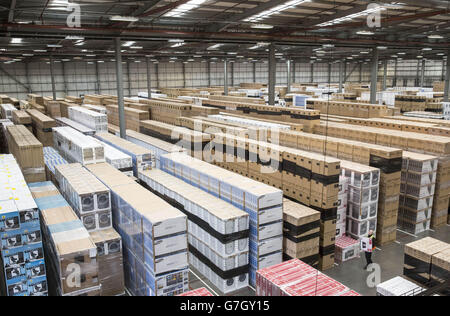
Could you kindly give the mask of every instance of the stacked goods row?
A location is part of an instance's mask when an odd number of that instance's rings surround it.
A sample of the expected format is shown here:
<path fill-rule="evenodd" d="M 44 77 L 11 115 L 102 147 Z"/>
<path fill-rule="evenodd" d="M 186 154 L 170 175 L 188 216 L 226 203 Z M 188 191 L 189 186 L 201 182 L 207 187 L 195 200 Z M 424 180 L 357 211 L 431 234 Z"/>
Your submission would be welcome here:
<path fill-rule="evenodd" d="M 146 105 L 150 106 L 151 119 L 154 120 L 170 124 L 175 124 L 175 120 L 179 117 L 187 117 L 191 116 L 191 112 L 192 108 L 190 104 L 182 104 L 178 103 L 159 100 L 155 100 L 151 99 L 151 100 L 144 99 L 139 101 Z"/>
<path fill-rule="evenodd" d="M 12 116 L 12 120 L 15 125 L 23 125 L 28 128 L 32 133 L 33 131 L 32 124 L 32 120 L 30 115 L 25 111 L 21 110 L 16 110 L 18 111 L 14 111 Z"/>
<path fill-rule="evenodd" d="M 53 142 L 52 128 L 56 126 L 55 120 L 45 115 L 37 110 L 31 109 L 33 110 L 27 110 L 27 113 L 31 116 L 32 120 L 33 132 L 39 141 L 45 146 L 52 146 Z"/>
<path fill-rule="evenodd" d="M 100 133 L 96 135 L 96 139 L 114 148 L 131 157 L 132 161 L 132 173 L 134 177 L 138 177 L 139 172 L 146 170 L 152 169 L 155 165 L 155 160 L 153 152 L 150 150 L 114 135 L 106 133 Z"/>
<path fill-rule="evenodd" d="M 354 258 L 360 258 L 360 242 L 354 238 L 344 235 L 336 239 L 335 248 L 335 261 L 339 263 L 345 262 L 350 260 Z"/>
<path fill-rule="evenodd" d="M 214 295 L 205 288 L 204 287 L 190 291 L 184 293 L 177 296 L 192 297 L 198 296 L 201 297 L 210 297 Z"/>
<path fill-rule="evenodd" d="M 377 230 L 377 221 L 380 177 L 380 170 L 376 168 L 363 165 L 356 163 L 345 161 L 341 161 L 341 176 L 347 179 L 347 185 L 348 190 L 347 201 L 346 226 L 346 234 L 356 240 L 367 236 L 370 230 L 375 234 Z M 383 225 L 382 229 L 386 230 L 390 226 L 395 226 L 397 222 L 397 212 L 385 212 L 379 216 L 381 224 Z"/>
<path fill-rule="evenodd" d="M 28 94 L 28 101 L 31 103 L 38 104 L 36 105 L 44 106 L 44 99 L 41 95 L 33 94 Z"/>
<path fill-rule="evenodd" d="M 439 158 L 436 180 L 431 227 L 438 227 L 447 222 L 448 215 L 443 211 L 448 208 L 448 202 L 450 195 L 450 138 L 442 136 L 429 135 L 416 133 L 390 130 L 386 129 L 358 126 L 338 123 L 328 122 L 326 127 L 326 131 L 329 136 L 335 136 L 360 141 L 362 140 L 367 142 L 384 146 L 389 146 L 426 154 L 430 154 Z M 325 125 L 320 132 L 324 133 Z"/>
<path fill-rule="evenodd" d="M 157 121 L 141 121 L 140 133 L 161 139 L 174 144 L 185 149 L 189 155 L 200 158 L 203 156 L 203 151 L 209 143 L 211 139 L 210 134 L 205 133 L 198 131 L 194 131 L 186 128 L 180 127 Z"/>
<path fill-rule="evenodd" d="M 90 236 L 97 247 L 98 265 L 98 276 L 101 287 L 100 296 L 120 296 L 125 294 L 125 285 L 123 263 L 123 258 L 122 237 L 112 228 L 103 230 L 90 232 Z"/>
<path fill-rule="evenodd" d="M 282 191 L 252 180 L 181 153 L 173 153 L 161 156 L 161 169 L 166 172 L 179 178 L 233 205 L 249 214 L 250 220 L 250 285 L 255 286 L 256 270 L 282 262 L 282 237 L 283 217 L 282 212 L 283 196 Z"/>
<path fill-rule="evenodd" d="M 320 220 L 320 212 L 314 210 L 310 208 L 290 200 L 284 198 L 283 203 L 283 218 L 284 222 L 283 227 L 283 232 L 284 236 L 283 241 L 283 254 L 285 259 L 299 259 L 308 264 L 314 267 L 318 267 L 319 261 Z"/>
<path fill-rule="evenodd" d="M 395 98 L 395 107 L 400 109 L 403 114 L 403 112 L 420 111 L 425 111 L 426 107 L 427 101 L 426 97 L 422 96 L 412 95 L 396 95 Z"/>
<path fill-rule="evenodd" d="M 29 186 L 34 199 L 39 209 L 41 217 L 42 236 L 44 247 L 47 270 L 49 294 L 53 296 L 99 296 L 101 288 L 98 277 L 98 273 L 97 248 L 89 234 L 73 210 L 60 194 L 56 187 L 50 182 L 31 183 Z M 75 270 L 80 272 L 79 277 L 73 274 Z"/>
<path fill-rule="evenodd" d="M 0 95 L 0 104 L 13 104 L 13 105 L 19 102 L 18 101 L 18 100 L 14 98 L 10 97 L 6 95 Z"/>
<path fill-rule="evenodd" d="M 127 137 L 126 139 L 131 142 L 137 145 L 145 148 L 149 150 L 154 153 L 155 158 L 156 162 L 156 168 L 160 169 L 160 157 L 168 153 L 177 152 L 187 152 L 183 148 L 168 142 L 146 135 L 130 130 L 126 130 Z M 120 136 L 117 133 L 116 136 Z"/>
<path fill-rule="evenodd" d="M 404 276 L 415 281 L 416 282 L 427 287 L 432 287 L 448 281 L 450 277 L 450 244 L 428 237 L 427 237 L 405 245 L 404 256 L 404 268 L 403 272 Z M 446 286 L 441 293 L 445 295 L 450 295 L 450 287 Z"/>
<path fill-rule="evenodd" d="M 341 175 L 339 178 L 339 182 L 338 201 L 337 207 L 336 230 L 336 238 L 338 239 L 346 234 L 347 220 L 348 195 L 348 187 L 349 179 L 346 177 Z"/>
<path fill-rule="evenodd" d="M 335 100 L 344 100 L 349 102 L 350 101 L 355 101 L 357 100 L 357 96 L 356 93 L 333 93 L 332 95 L 332 99 Z"/>
<path fill-rule="evenodd" d="M 29 183 L 34 182 L 45 181 L 46 179 L 43 155 L 43 146 L 25 126 L 21 125 L 6 126 L 9 152 L 14 155 L 18 162 L 26 181 Z"/>
<path fill-rule="evenodd" d="M 83 102 L 86 104 L 101 105 L 105 105 L 105 102 L 106 100 L 111 98 L 111 96 L 105 95 L 85 95 L 84 98 Z"/>
<path fill-rule="evenodd" d="M 0 118 L 12 120 L 14 111 L 17 111 L 16 107 L 15 107 L 11 104 L 0 104 Z"/>
<path fill-rule="evenodd" d="M 208 115 L 208 119 L 211 119 L 216 121 L 220 121 L 224 122 L 228 124 L 236 124 L 236 126 L 247 127 L 253 127 L 270 129 L 287 130 L 291 130 L 291 125 L 274 122 L 251 119 L 242 118 L 228 115 L 219 114 L 217 115 Z"/>
<path fill-rule="evenodd" d="M 57 127 L 53 129 L 54 142 L 53 140 L 53 147 L 68 161 L 72 163 L 80 163 L 84 165 L 89 164 L 105 162 L 104 148 L 97 142 L 70 127 Z"/>
<path fill-rule="evenodd" d="M 426 290 L 424 288 L 420 287 L 415 283 L 408 280 L 400 276 L 396 277 L 384 282 L 377 285 L 377 296 L 415 296 Z"/>
<path fill-rule="evenodd" d="M 63 117 L 56 117 L 55 120 L 57 126 L 62 127 L 66 126 L 71 128 L 83 134 L 84 135 L 91 136 L 95 135 L 95 130 L 88 127 L 80 123 L 74 121 L 70 119 Z"/>
<path fill-rule="evenodd" d="M 446 126 L 439 126 L 438 123 L 418 122 L 410 122 L 402 120 L 392 119 L 379 118 L 371 119 L 357 119 L 344 117 L 346 123 L 357 125 L 382 128 L 401 131 L 419 133 L 442 136 L 450 136 L 450 129 Z"/>
<path fill-rule="evenodd" d="M 322 99 L 310 99 L 306 101 L 308 106 L 324 114 L 346 116 L 363 118 L 382 117 L 386 116 L 387 112 L 387 106 L 374 104 L 358 103 L 346 101 L 330 101 Z"/>
<path fill-rule="evenodd" d="M 223 293 L 227 294 L 247 287 L 249 283 L 249 215 L 236 207 L 196 187 L 160 170 L 152 170 L 140 173 L 139 178 L 156 194 L 185 214 L 188 219 L 188 237 L 189 259 L 190 264 L 204 276 Z"/>
<path fill-rule="evenodd" d="M 420 233 L 429 229 L 431 220 L 435 187 L 438 159 L 433 156 L 425 155 L 404 151 L 403 156 L 401 186 L 400 205 L 398 223 L 398 227 L 402 230 L 414 234 Z"/>
<path fill-rule="evenodd" d="M 0 153 L 9 153 L 8 143 L 7 136 L 7 126 L 10 126 L 15 124 L 8 119 L 0 119 Z"/>
<path fill-rule="evenodd" d="M 262 118 L 272 119 L 277 121 L 298 123 L 303 124 L 305 131 L 312 132 L 316 126 L 320 124 L 320 111 L 292 108 L 288 108 L 276 106 L 270 106 L 240 103 L 215 100 L 206 100 L 202 102 L 204 106 L 216 107 L 226 112 L 246 114 L 248 116 Z"/>
<path fill-rule="evenodd" d="M 94 111 L 101 114 L 107 114 L 107 110 L 106 107 L 97 105 L 88 104 L 84 104 L 80 106 L 89 110 Z"/>
<path fill-rule="evenodd" d="M 433 82 L 433 91 L 436 92 L 442 92 L 444 91 L 445 83 L 444 81 L 437 81 Z"/>
<path fill-rule="evenodd" d="M 73 106 L 77 106 L 80 104 L 65 101 L 61 101 L 59 102 L 60 106 L 60 113 L 61 113 L 60 117 L 63 117 L 67 118 L 69 117 L 69 113 L 68 109 Z"/>
<path fill-rule="evenodd" d="M 233 102 L 251 104 L 258 104 L 265 105 L 265 101 L 263 99 L 255 98 L 242 97 L 232 96 L 215 95 L 211 95 L 207 97 L 211 100 L 219 100 Z"/>
<path fill-rule="evenodd" d="M 256 295 L 259 296 L 362 296 L 333 279 L 320 272 L 303 262 L 297 259 L 293 259 L 258 271 L 256 277 Z"/>
<path fill-rule="evenodd" d="M 133 176 L 133 162 L 131 156 L 130 156 L 115 148 L 109 145 L 94 138 L 90 138 L 97 142 L 104 147 L 105 155 L 105 161 L 111 165 L 118 170 L 122 172 L 128 176 Z"/>
<path fill-rule="evenodd" d="M 136 131 L 139 131 L 140 121 L 149 120 L 150 118 L 149 112 L 144 111 L 135 109 L 128 107 L 124 107 L 125 124 L 126 128 Z M 119 126 L 120 125 L 119 120 L 119 107 L 115 104 L 111 104 L 106 106 L 107 112 L 108 123 Z"/>
<path fill-rule="evenodd" d="M 44 159 L 46 175 L 47 180 L 51 181 L 59 186 L 59 185 L 56 179 L 55 174 L 56 172 L 55 167 L 62 164 L 68 164 L 68 162 L 52 147 L 44 147 L 43 150 Z"/>
<path fill-rule="evenodd" d="M 48 292 L 42 237 L 39 212 L 18 165 L 12 155 L 0 155 L 0 180 L 2 184 L 0 192 L 0 230 L 1 234 L 0 263 L 0 292 L 2 296 L 46 296 Z"/>
<path fill-rule="evenodd" d="M 105 163 L 85 166 L 110 189 L 112 198 L 113 223 L 115 228 L 122 238 L 123 243 L 125 283 L 128 290 L 135 296 L 171 296 L 180 294 L 187 291 L 189 283 L 188 276 L 187 225 L 187 217 L 182 213 L 108 164 Z"/>
<path fill-rule="evenodd" d="M 66 95 L 65 97 L 65 101 L 74 103 L 78 104 L 82 104 L 83 101 L 81 97 L 69 96 Z"/>
<path fill-rule="evenodd" d="M 50 97 L 44 97 L 43 99 L 45 111 L 46 115 L 47 115 L 53 118 L 56 117 L 60 117 L 61 115 L 60 101 L 62 101 L 62 99 L 54 100 Z"/>
<path fill-rule="evenodd" d="M 193 118 L 183 117 L 179 117 L 176 121 L 176 125 L 184 127 L 196 131 L 210 133 L 217 133 L 217 132 L 230 134 L 238 136 L 244 136 L 251 133 L 245 128 L 237 127 L 219 123 L 215 123 L 211 121 L 206 118 L 199 118 L 195 117 Z"/>
<path fill-rule="evenodd" d="M 96 132 L 107 132 L 108 119 L 106 114 L 101 114 L 97 112 L 89 110 L 79 106 L 68 107 L 68 118 L 72 120 L 88 127 L 92 129 Z"/>
<path fill-rule="evenodd" d="M 89 231 L 93 231 L 112 228 L 111 199 L 110 190 L 80 164 L 62 164 L 55 167 L 55 177 L 60 187 L 62 194 L 74 210 L 82 222 L 85 228 Z"/>

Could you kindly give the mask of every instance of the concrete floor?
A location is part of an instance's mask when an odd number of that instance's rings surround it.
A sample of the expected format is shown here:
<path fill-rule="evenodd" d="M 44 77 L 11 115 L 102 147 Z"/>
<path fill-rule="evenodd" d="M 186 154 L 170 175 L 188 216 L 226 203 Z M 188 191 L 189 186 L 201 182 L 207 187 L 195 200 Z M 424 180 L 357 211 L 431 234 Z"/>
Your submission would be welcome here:
<path fill-rule="evenodd" d="M 392 278 L 403 274 L 404 245 L 411 242 L 428 236 L 450 243 L 450 225 L 446 225 L 436 230 L 431 230 L 418 235 L 414 235 L 406 233 L 397 230 L 397 241 L 389 245 L 377 248 L 373 255 L 373 262 L 379 264 L 381 269 L 381 283 Z M 376 296 L 376 287 L 369 287 L 366 281 L 369 276 L 370 272 L 363 270 L 365 263 L 364 254 L 360 258 L 354 259 L 339 265 L 335 264 L 335 267 L 323 272 L 350 288 L 365 296 Z M 190 276 L 190 285 L 191 289 L 206 287 L 215 295 L 224 295 L 196 271 L 192 268 Z M 226 296 L 255 296 L 254 289 L 249 287 Z"/>

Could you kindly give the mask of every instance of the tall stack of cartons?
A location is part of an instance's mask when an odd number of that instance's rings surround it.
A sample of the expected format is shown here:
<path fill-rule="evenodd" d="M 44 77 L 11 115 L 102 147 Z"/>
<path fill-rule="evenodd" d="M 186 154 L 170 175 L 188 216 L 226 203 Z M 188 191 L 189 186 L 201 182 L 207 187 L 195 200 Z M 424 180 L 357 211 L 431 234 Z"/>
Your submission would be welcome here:
<path fill-rule="evenodd" d="M 46 114 L 51 117 L 53 118 L 56 117 L 60 117 L 61 115 L 60 101 L 63 101 L 63 99 L 59 99 L 55 100 L 54 101 L 52 97 L 44 97 L 43 99 L 45 110 L 46 108 Z"/>
<path fill-rule="evenodd" d="M 40 212 L 46 263 L 48 274 L 49 294 L 53 296 L 99 296 L 101 288 L 99 283 L 98 274 L 97 248 L 89 234 L 75 213 L 66 201 L 60 194 L 56 187 L 50 182 L 41 182 L 28 185 Z M 79 271 L 80 277 L 74 277 L 74 271 Z"/>
<path fill-rule="evenodd" d="M 125 174 L 129 176 L 133 176 L 133 162 L 131 156 L 130 156 L 115 148 L 101 141 L 91 137 L 91 139 L 97 142 L 104 147 L 105 153 L 105 158 L 106 162 L 110 164 L 117 169 Z"/>
<path fill-rule="evenodd" d="M 399 229 L 415 234 L 423 232 L 429 229 L 432 213 L 434 193 L 438 161 L 437 157 L 404 151 L 403 153 L 402 178 L 398 224 Z"/>
<path fill-rule="evenodd" d="M 4 119 L 8 119 L 12 120 L 13 116 L 13 112 L 17 111 L 16 107 L 15 107 L 11 104 L 0 104 L 0 118 Z"/>
<path fill-rule="evenodd" d="M 44 147 L 43 150 L 45 167 L 47 180 L 48 180 L 54 183 L 58 186 L 60 186 L 59 185 L 56 179 L 55 174 L 56 170 L 55 169 L 56 166 L 62 164 L 68 164 L 68 162 L 52 147 Z"/>
<path fill-rule="evenodd" d="M 58 127 L 63 127 L 67 126 L 72 128 L 76 130 L 84 135 L 91 136 L 95 135 L 96 131 L 95 130 L 88 127 L 87 126 L 67 118 L 63 117 L 56 117 L 55 120 L 57 124 Z"/>
<path fill-rule="evenodd" d="M 349 181 L 348 186 L 348 205 L 346 219 L 346 231 L 348 235 L 358 240 L 362 237 L 368 236 L 368 233 L 371 229 L 376 235 L 377 223 L 377 217 L 380 179 L 380 171 L 379 169 L 347 161 L 341 161 L 342 176 L 346 177 Z"/>
<path fill-rule="evenodd" d="M 437 228 L 446 224 L 450 218 L 448 214 L 449 207 L 450 191 L 450 157 L 440 157 L 439 159 L 436 177 L 435 193 L 433 202 L 433 206 L 431 218 L 431 228 Z"/>
<path fill-rule="evenodd" d="M 7 119 L 0 119 L 0 153 L 9 153 L 8 143 L 7 136 L 7 126 L 15 125 L 14 124 L 11 120 Z"/>
<path fill-rule="evenodd" d="M 160 170 L 152 170 L 139 173 L 139 178 L 147 185 L 150 190 L 186 214 L 188 218 L 188 228 L 189 262 L 194 267 L 219 289 L 223 293 L 227 294 L 247 287 L 249 283 L 249 215 L 236 207 L 186 182 Z"/>
<path fill-rule="evenodd" d="M 55 167 L 55 177 L 58 182 L 63 195 L 75 211 L 88 231 L 93 231 L 112 228 L 111 199 L 110 190 L 80 164 L 66 164 L 64 165 L 59 165 Z"/>
<path fill-rule="evenodd" d="M 189 287 L 189 279 L 187 244 L 187 217 L 175 208 L 138 184 L 133 180 L 108 164 L 101 164 L 89 165 L 85 167 L 111 190 L 114 227 L 122 238 L 123 244 L 125 284 L 128 290 L 135 296 L 171 296 L 180 294 L 187 291 Z"/>
<path fill-rule="evenodd" d="M 125 294 L 125 288 L 123 264 L 123 256 L 122 241 L 121 236 L 112 228 L 103 230 L 90 232 L 90 236 L 97 247 L 99 274 L 99 282 L 101 285 L 101 296 L 119 296 Z"/>
<path fill-rule="evenodd" d="M 45 146 L 52 146 L 53 142 L 52 128 L 57 126 L 55 120 L 51 118 L 36 110 L 32 109 L 33 110 L 27 110 L 27 113 L 31 116 L 32 120 L 33 132 L 39 141 Z"/>
<path fill-rule="evenodd" d="M 426 237 L 405 245 L 404 256 L 404 266 L 403 275 L 423 285 L 429 286 L 432 279 L 432 273 L 433 263 L 436 267 L 436 263 L 440 266 L 439 260 L 445 257 L 447 255 L 439 256 L 439 259 L 434 258 L 437 254 L 445 252 L 446 255 L 450 249 L 450 244 L 444 242 L 430 237 Z"/>
<path fill-rule="evenodd" d="M 180 153 L 171 153 L 161 157 L 161 166 L 162 170 L 206 191 L 248 213 L 250 217 L 250 285 L 255 286 L 255 276 L 257 270 L 278 263 L 282 261 L 283 217 L 282 213 L 283 197 L 282 191 L 218 167 Z"/>
<path fill-rule="evenodd" d="M 130 129 L 135 131 L 139 131 L 140 121 L 149 120 L 150 118 L 149 112 L 135 109 L 127 107 L 124 108 L 125 120 L 125 125 L 127 129 Z M 106 105 L 108 121 L 108 123 L 113 124 L 119 126 L 119 111 L 118 106 L 114 104 L 115 105 Z"/>
<path fill-rule="evenodd" d="M 68 113 L 69 117 L 68 118 L 86 126 L 98 132 L 107 132 L 107 126 L 108 124 L 107 115 L 92 111 L 79 106 L 68 107 Z"/>
<path fill-rule="evenodd" d="M 21 125 L 14 125 L 12 126 L 7 126 L 7 136 L 9 151 L 17 160 L 20 166 L 26 181 L 30 183 L 33 182 L 46 181 L 43 154 L 43 146 L 25 126 Z"/>
<path fill-rule="evenodd" d="M 158 121 L 170 124 L 175 124 L 178 117 L 187 117 L 191 116 L 191 112 L 192 108 L 190 104 L 182 104 L 178 103 L 159 100 L 149 100 L 143 99 L 139 101 L 146 105 L 150 105 L 150 115 L 152 120 Z"/>
<path fill-rule="evenodd" d="M 343 237 L 346 233 L 347 214 L 348 200 L 349 178 L 341 175 L 339 179 L 339 189 L 338 198 L 337 215 L 336 238 Z"/>
<path fill-rule="evenodd" d="M 12 115 L 12 121 L 13 121 L 15 125 L 23 125 L 28 128 L 31 132 L 33 132 L 32 125 L 32 120 L 30 116 L 31 115 L 28 115 L 26 111 L 20 110 L 16 111 L 14 111 Z"/>
<path fill-rule="evenodd" d="M 53 130 L 54 141 L 53 139 L 53 147 L 60 152 L 65 159 L 72 163 L 80 163 L 84 165 L 88 164 L 105 162 L 104 147 L 97 142 L 91 139 L 90 137 L 83 134 L 70 127 L 56 127 Z"/>
<path fill-rule="evenodd" d="M 450 248 L 447 249 L 442 251 L 434 255 L 433 258 L 431 268 L 431 282 L 434 286 L 445 282 L 450 279 Z M 440 293 L 444 296 L 450 296 L 450 286 L 445 287 Z"/>
<path fill-rule="evenodd" d="M 122 152 L 127 155 L 131 156 L 133 165 L 133 175 L 137 178 L 140 171 L 149 170 L 155 166 L 155 161 L 153 152 L 150 150 L 114 135 L 106 133 L 98 133 L 95 137 L 101 142 L 105 143 Z"/>
<path fill-rule="evenodd" d="M 284 238 L 283 239 L 283 252 L 285 259 L 299 259 L 308 264 L 314 267 L 318 267 L 319 261 L 320 218 L 320 212 L 314 210 L 310 208 L 285 198 L 283 202 Z"/>
<path fill-rule="evenodd" d="M 40 214 L 25 181 L 19 166 L 12 155 L 0 155 L 0 179 L 1 183 L 0 194 L 0 231 L 1 235 L 0 262 L 0 291 L 3 296 L 46 296 L 48 292 L 41 227 L 40 226 Z"/>

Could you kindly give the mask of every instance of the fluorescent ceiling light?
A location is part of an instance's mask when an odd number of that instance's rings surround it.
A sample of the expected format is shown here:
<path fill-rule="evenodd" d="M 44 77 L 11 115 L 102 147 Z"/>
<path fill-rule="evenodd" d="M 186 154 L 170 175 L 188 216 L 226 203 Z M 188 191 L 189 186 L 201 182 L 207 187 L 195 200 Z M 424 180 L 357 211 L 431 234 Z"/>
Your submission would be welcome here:
<path fill-rule="evenodd" d="M 244 19 L 245 22 L 258 22 L 275 14 L 277 14 L 288 9 L 290 9 L 296 6 L 306 2 L 310 2 L 310 0 L 290 0 L 292 1 L 287 1 L 286 3 L 276 6 L 273 8 L 264 11 L 254 15 L 248 18 Z"/>
<path fill-rule="evenodd" d="M 359 31 L 355 34 L 362 35 L 374 35 L 375 33 L 370 31 L 366 31 L 362 30 L 364 31 Z"/>
<path fill-rule="evenodd" d="M 422 51 L 431 51 L 434 49 L 430 48 L 423 48 Z"/>
<path fill-rule="evenodd" d="M 185 45 L 185 43 L 183 42 L 179 42 L 177 43 L 176 43 L 170 46 L 171 48 L 175 48 L 180 47 Z"/>
<path fill-rule="evenodd" d="M 125 43 L 121 45 L 124 47 L 128 47 L 132 46 L 137 42 L 131 41 L 127 41 L 129 42 L 125 42 Z"/>
<path fill-rule="evenodd" d="M 96 55 L 90 54 L 88 55 L 85 56 L 87 57 L 96 57 Z"/>
<path fill-rule="evenodd" d="M 22 54 L 22 56 L 27 57 L 32 57 L 35 55 L 31 54 Z"/>
<path fill-rule="evenodd" d="M 162 16 L 169 17 L 180 17 L 186 13 L 187 12 L 196 8 L 208 0 L 191 0 L 186 3 L 179 6 L 171 10 Z"/>
<path fill-rule="evenodd" d="M 251 27 L 253 29 L 273 29 L 274 26 L 266 24 L 252 24 Z"/>
<path fill-rule="evenodd" d="M 377 49 L 382 50 L 387 50 L 388 48 L 389 47 L 382 46 L 378 46 Z"/>
<path fill-rule="evenodd" d="M 215 50 L 224 45 L 225 44 L 215 44 L 213 45 L 208 47 L 207 50 Z"/>
<path fill-rule="evenodd" d="M 48 50 L 38 49 L 36 50 L 34 50 L 34 52 L 39 53 L 46 53 L 47 51 Z"/>
<path fill-rule="evenodd" d="M 436 34 L 435 34 L 428 35 L 428 38 L 431 39 L 441 39 L 445 38 L 441 35 Z"/>
<path fill-rule="evenodd" d="M 184 43 L 184 40 L 180 39 L 169 39 L 168 42 L 171 43 Z"/>
<path fill-rule="evenodd" d="M 193 55 L 194 58 L 200 58 L 203 56 L 199 55 Z"/>
<path fill-rule="evenodd" d="M 400 55 L 406 55 L 406 53 L 404 52 L 400 52 L 396 54 Z"/>
<path fill-rule="evenodd" d="M 64 46 L 57 44 L 48 44 L 47 47 L 52 48 L 61 48 Z"/>
<path fill-rule="evenodd" d="M 139 21 L 139 18 L 135 17 L 127 16 L 122 16 L 117 15 L 110 17 L 111 22 L 112 21 L 125 22 L 135 22 Z"/>
<path fill-rule="evenodd" d="M 129 48 L 134 49 L 143 49 L 143 47 L 141 46 L 132 46 Z"/>
<path fill-rule="evenodd" d="M 113 50 L 108 50 L 107 53 L 115 53 L 115 51 Z"/>
<path fill-rule="evenodd" d="M 68 7 L 69 3 L 69 1 L 67 0 L 51 0 L 48 5 L 51 10 L 65 11 L 69 11 Z"/>
<path fill-rule="evenodd" d="M 69 59 L 62 59 L 63 62 L 69 62 L 71 60 Z"/>
<path fill-rule="evenodd" d="M 227 52 L 228 55 L 237 55 L 237 52 Z"/>
<path fill-rule="evenodd" d="M 444 56 L 446 54 L 442 53 L 439 53 L 436 55 L 440 56 Z"/>
<path fill-rule="evenodd" d="M 13 44 L 18 44 L 22 43 L 22 38 L 12 38 L 10 43 Z"/>
<path fill-rule="evenodd" d="M 81 46 L 85 45 L 85 42 L 84 41 L 80 41 L 76 43 L 75 42 L 75 46 Z"/>
<path fill-rule="evenodd" d="M 67 40 L 84 40 L 85 38 L 81 36 L 79 36 L 69 35 L 64 38 Z"/>

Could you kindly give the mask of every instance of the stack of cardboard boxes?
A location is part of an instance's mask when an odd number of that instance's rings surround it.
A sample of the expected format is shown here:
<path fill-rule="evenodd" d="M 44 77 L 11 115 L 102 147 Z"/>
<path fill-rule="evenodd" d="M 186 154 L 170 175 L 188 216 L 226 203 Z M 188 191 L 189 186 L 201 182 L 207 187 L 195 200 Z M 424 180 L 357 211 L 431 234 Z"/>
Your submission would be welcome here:
<path fill-rule="evenodd" d="M 96 132 L 107 132 L 107 123 L 108 125 L 107 115 L 98 113 L 99 112 L 92 111 L 79 106 L 68 107 L 68 113 L 69 117 L 68 118 L 74 121 L 84 125 L 92 129 Z"/>
<path fill-rule="evenodd" d="M 308 107 L 311 107 L 323 114 L 355 117 L 362 118 L 368 118 L 381 117 L 386 116 L 387 112 L 387 106 L 374 104 L 359 103 L 347 101 L 332 101 L 321 99 L 309 99 L 307 101 Z"/>
<path fill-rule="evenodd" d="M 3 296 L 46 296 L 48 292 L 41 227 L 40 226 L 40 215 L 35 202 L 25 181 L 19 166 L 12 155 L 0 155 L 0 180 L 2 184 L 0 191 L 0 231 L 1 235 L 0 264 L 0 291 Z"/>
<path fill-rule="evenodd" d="M 19 111 L 14 111 L 12 117 L 12 121 L 13 121 L 15 125 L 23 125 L 29 129 L 31 133 L 32 132 L 33 132 L 32 124 L 32 120 L 30 115 L 25 111 L 21 110 L 20 111 L 18 110 Z"/>
<path fill-rule="evenodd" d="M 30 184 L 30 189 L 32 194 L 41 213 L 41 222 L 46 262 L 48 273 L 49 294 L 53 296 L 99 296 L 101 288 L 99 281 L 98 274 L 99 270 L 97 258 L 97 248 L 89 234 L 75 213 L 56 188 L 51 182 L 42 182 Z M 74 277 L 73 271 L 80 271 L 80 278 Z"/>
<path fill-rule="evenodd" d="M 403 153 L 402 178 L 398 224 L 399 229 L 415 234 L 423 232 L 429 229 L 431 220 L 434 194 L 438 161 L 436 157 L 404 151 Z"/>
<path fill-rule="evenodd" d="M 39 141 L 45 146 L 52 146 L 53 142 L 52 128 L 56 126 L 55 120 L 45 115 L 37 110 L 31 109 L 26 112 L 31 116 L 32 120 L 33 132 Z"/>
<path fill-rule="evenodd" d="M 125 121 L 125 125 L 127 129 L 130 129 L 135 131 L 139 131 L 140 122 L 145 120 L 149 120 L 150 118 L 149 112 L 135 109 L 128 107 L 124 107 Z M 107 111 L 108 123 L 119 126 L 119 109 L 117 105 L 110 104 L 106 106 Z"/>
<path fill-rule="evenodd" d="M 395 107 L 400 109 L 403 114 L 403 112 L 420 111 L 425 111 L 427 103 L 427 101 L 426 97 L 422 96 L 412 95 L 396 95 L 395 98 Z"/>
<path fill-rule="evenodd" d="M 43 146 L 25 126 L 21 125 L 14 125 L 10 126 L 7 126 L 7 136 L 9 151 L 17 160 L 20 166 L 25 179 L 28 183 L 44 181 L 46 180 L 43 154 Z"/>

